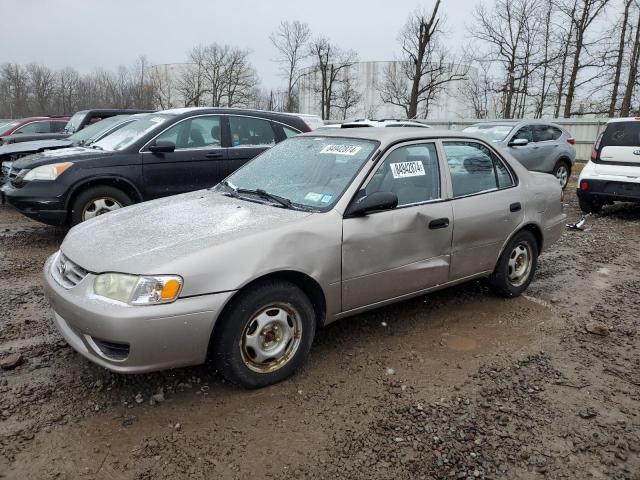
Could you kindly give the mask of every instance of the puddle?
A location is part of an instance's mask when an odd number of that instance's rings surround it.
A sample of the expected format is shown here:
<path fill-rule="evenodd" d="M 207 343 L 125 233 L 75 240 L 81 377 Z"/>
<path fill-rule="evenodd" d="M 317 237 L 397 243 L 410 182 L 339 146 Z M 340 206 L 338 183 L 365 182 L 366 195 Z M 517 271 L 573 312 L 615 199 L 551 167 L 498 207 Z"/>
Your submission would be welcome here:
<path fill-rule="evenodd" d="M 479 345 L 475 339 L 468 337 L 456 335 L 450 335 L 444 339 L 447 347 L 452 350 L 457 351 L 470 351 L 478 349 Z"/>

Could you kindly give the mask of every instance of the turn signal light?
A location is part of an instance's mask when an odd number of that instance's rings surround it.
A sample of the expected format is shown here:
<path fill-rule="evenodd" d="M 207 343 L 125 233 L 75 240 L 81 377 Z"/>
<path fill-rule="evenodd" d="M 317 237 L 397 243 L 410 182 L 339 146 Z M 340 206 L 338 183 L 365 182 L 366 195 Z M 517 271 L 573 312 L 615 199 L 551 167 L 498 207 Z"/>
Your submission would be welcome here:
<path fill-rule="evenodd" d="M 584 191 L 588 190 L 588 183 L 586 181 L 582 181 L 580 185 L 580 189 Z"/>
<path fill-rule="evenodd" d="M 575 143 L 575 138 L 573 137 L 569 137 L 567 140 L 569 144 L 574 145 Z"/>
<path fill-rule="evenodd" d="M 564 203 L 564 190 L 561 190 L 561 194 L 560 197 L 561 203 Z"/>
<path fill-rule="evenodd" d="M 161 292 L 161 299 L 166 300 L 174 299 L 177 295 L 182 285 L 176 280 L 172 279 L 167 281 L 164 286 Z"/>

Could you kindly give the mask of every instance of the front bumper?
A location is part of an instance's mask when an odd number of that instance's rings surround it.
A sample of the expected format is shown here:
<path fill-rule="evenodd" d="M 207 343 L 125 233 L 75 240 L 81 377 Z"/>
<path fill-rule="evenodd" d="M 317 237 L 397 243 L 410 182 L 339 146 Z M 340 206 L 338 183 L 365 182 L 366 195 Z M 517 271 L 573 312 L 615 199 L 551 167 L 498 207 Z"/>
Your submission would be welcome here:
<path fill-rule="evenodd" d="M 78 352 L 93 362 L 113 371 L 121 373 L 140 373 L 203 363 L 206 359 L 209 341 L 216 320 L 233 292 L 227 292 L 180 299 L 170 304 L 137 307 L 125 305 L 96 297 L 93 293 L 93 282 L 96 276 L 90 273 L 74 287 L 68 289 L 60 286 L 49 271 L 55 255 L 47 260 L 43 273 L 43 282 L 45 293 L 54 311 L 54 322 L 68 343 Z M 103 345 L 105 345 L 127 346 L 124 359 Z"/>
<path fill-rule="evenodd" d="M 58 226 L 65 226 L 68 222 L 68 213 L 65 207 L 65 198 L 66 191 L 60 191 L 52 185 L 55 182 L 31 182 L 21 188 L 15 188 L 9 183 L 5 183 L 0 189 L 0 201 L 11 205 L 24 215 L 35 220 L 51 225 Z"/>
<path fill-rule="evenodd" d="M 619 180 L 598 180 L 586 178 L 581 178 L 576 192 L 579 199 L 591 201 L 596 201 L 600 203 L 611 203 L 616 201 L 631 202 L 640 202 L 640 182 L 630 182 Z M 585 191 L 580 188 L 583 181 L 587 183 L 588 187 Z"/>

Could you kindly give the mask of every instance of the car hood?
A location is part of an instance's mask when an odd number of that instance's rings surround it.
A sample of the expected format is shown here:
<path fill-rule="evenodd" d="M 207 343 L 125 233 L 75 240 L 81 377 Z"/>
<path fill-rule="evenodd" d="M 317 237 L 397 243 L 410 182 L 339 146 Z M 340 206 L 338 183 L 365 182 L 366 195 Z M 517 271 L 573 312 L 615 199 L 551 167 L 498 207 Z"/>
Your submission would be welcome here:
<path fill-rule="evenodd" d="M 48 140 L 43 140 L 14 143 L 0 146 L 0 156 L 10 154 L 36 152 L 45 149 L 56 149 L 68 147 L 72 145 L 72 142 L 68 140 L 59 140 L 52 139 Z"/>
<path fill-rule="evenodd" d="M 14 169 L 31 169 L 43 165 L 67 161 L 74 162 L 94 159 L 98 157 L 110 156 L 114 153 L 100 150 L 82 147 L 71 147 L 46 151 L 27 156 L 14 161 L 13 166 Z"/>
<path fill-rule="evenodd" d="M 64 240 L 61 249 L 68 258 L 88 271 L 96 273 L 113 272 L 140 274 L 183 273 L 163 270 L 169 265 L 174 268 L 176 261 L 195 254 L 202 255 L 202 260 L 214 261 L 204 255 L 205 250 L 251 236 L 258 236 L 310 216 L 309 212 L 286 209 L 230 197 L 210 190 L 201 190 L 136 205 L 89 220 L 71 229 Z M 257 238 L 254 248 L 261 248 Z"/>

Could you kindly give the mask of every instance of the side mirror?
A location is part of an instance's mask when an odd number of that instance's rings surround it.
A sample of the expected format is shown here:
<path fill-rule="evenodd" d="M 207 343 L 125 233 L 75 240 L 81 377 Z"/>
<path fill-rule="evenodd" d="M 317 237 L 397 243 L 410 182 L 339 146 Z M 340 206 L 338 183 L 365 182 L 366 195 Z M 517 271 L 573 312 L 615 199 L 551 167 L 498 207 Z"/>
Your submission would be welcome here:
<path fill-rule="evenodd" d="M 528 139 L 524 138 L 520 138 L 518 139 L 513 140 L 507 145 L 512 146 L 524 146 L 528 145 L 529 142 Z"/>
<path fill-rule="evenodd" d="M 391 192 L 374 192 L 351 204 L 347 209 L 345 215 L 350 217 L 357 216 L 362 216 L 372 212 L 393 209 L 398 205 L 398 198 L 396 194 Z"/>
<path fill-rule="evenodd" d="M 153 144 L 148 147 L 150 152 L 157 153 L 169 153 L 174 152 L 176 147 L 175 143 L 168 141 L 159 141 Z"/>

